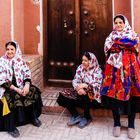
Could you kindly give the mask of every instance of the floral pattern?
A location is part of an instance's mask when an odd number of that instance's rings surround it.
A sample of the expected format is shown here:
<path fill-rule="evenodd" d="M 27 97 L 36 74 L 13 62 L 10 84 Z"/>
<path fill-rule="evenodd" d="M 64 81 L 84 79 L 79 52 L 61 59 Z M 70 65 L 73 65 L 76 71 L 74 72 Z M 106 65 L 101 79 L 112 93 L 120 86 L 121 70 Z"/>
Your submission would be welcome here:
<path fill-rule="evenodd" d="M 31 73 L 29 69 L 29 66 L 25 63 L 27 62 L 24 62 L 21 55 L 21 51 L 18 44 L 15 41 L 16 45 L 16 53 L 14 57 L 15 58 L 9 59 L 8 58 L 5 52 L 5 56 L 4 54 L 0 59 L 0 85 L 1 85 L 8 82 L 12 82 L 13 72 L 14 70 L 14 74 L 16 79 L 16 83 L 19 88 L 23 88 L 24 84 L 23 80 L 24 81 L 26 79 L 31 79 Z M 0 98 L 2 97 L 4 92 L 5 92 L 5 89 L 2 87 L 0 87 Z"/>
<path fill-rule="evenodd" d="M 92 85 L 94 94 L 95 94 L 95 98 L 99 103 L 100 101 L 100 90 L 102 82 L 102 71 L 99 66 L 98 62 L 94 54 L 93 53 L 89 53 L 91 58 L 89 66 L 89 70 L 87 71 L 84 69 L 82 64 L 77 68 L 76 73 L 73 80 L 72 84 L 73 84 L 74 89 L 76 89 L 76 86 L 80 83 L 86 83 L 90 85 Z"/>

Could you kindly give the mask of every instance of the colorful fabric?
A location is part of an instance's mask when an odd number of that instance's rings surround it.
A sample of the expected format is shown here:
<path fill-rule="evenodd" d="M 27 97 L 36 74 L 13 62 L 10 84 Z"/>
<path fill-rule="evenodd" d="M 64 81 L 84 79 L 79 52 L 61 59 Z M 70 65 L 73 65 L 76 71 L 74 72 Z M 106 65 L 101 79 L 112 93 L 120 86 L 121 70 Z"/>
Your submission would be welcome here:
<path fill-rule="evenodd" d="M 140 70 L 140 66 L 139 59 L 137 55 L 138 51 L 138 41 L 139 39 L 137 34 L 133 31 L 132 30 L 125 16 L 125 26 L 123 32 L 120 33 L 114 29 L 106 40 L 105 45 L 105 53 L 107 57 L 107 60 L 104 74 L 104 78 L 101 93 L 101 95 L 105 95 L 116 99 L 126 101 L 130 99 L 130 96 L 140 96 L 140 76 L 139 74 Z M 135 39 L 133 38 L 137 38 L 137 40 Z"/>
<path fill-rule="evenodd" d="M 115 31 L 115 27 L 113 30 L 110 34 L 106 39 L 104 49 L 106 57 L 107 56 L 109 51 L 112 47 L 112 46 L 114 43 L 114 42 L 117 38 L 121 39 L 125 39 L 134 40 L 135 38 L 139 39 L 137 34 L 132 30 L 131 26 L 130 26 L 126 17 L 122 15 L 124 17 L 125 21 L 125 26 L 123 31 L 121 32 L 120 32 L 116 30 Z M 112 65 L 113 66 L 117 68 L 121 68 L 123 64 L 122 63 L 122 54 L 121 52 L 119 53 L 114 53 L 109 56 L 107 63 Z M 136 51 L 138 51 L 138 46 L 136 46 Z"/>
<path fill-rule="evenodd" d="M 4 84 L 5 83 L 12 82 L 13 72 L 14 71 L 15 76 L 16 80 L 16 83 L 19 88 L 23 88 L 24 84 L 23 81 L 26 79 L 31 79 L 31 73 L 28 66 L 23 60 L 21 55 L 21 51 L 18 44 L 15 41 L 16 45 L 16 53 L 14 57 L 15 58 L 9 59 L 8 58 L 6 54 L 1 57 L 0 60 L 0 85 Z M 0 98 L 2 98 L 3 94 L 5 91 L 5 89 L 1 87 L 0 88 Z"/>
<path fill-rule="evenodd" d="M 2 114 L 3 116 L 9 114 L 10 112 L 7 101 L 5 97 L 2 97 L 1 102 L 2 100 L 3 106 L 3 113 Z"/>
<path fill-rule="evenodd" d="M 137 44 L 137 40 L 132 40 L 128 38 L 115 38 L 114 43 L 114 44 L 118 45 L 122 45 L 126 47 L 126 49 L 129 49 L 129 47 L 132 47 Z"/>
<path fill-rule="evenodd" d="M 76 73 L 72 82 L 74 89 L 76 89 L 76 86 L 81 83 L 86 83 L 92 86 L 93 87 L 93 91 L 95 95 L 95 101 L 96 99 L 99 103 L 100 101 L 100 91 L 102 80 L 102 71 L 99 66 L 98 62 L 94 54 L 93 53 L 89 53 L 91 58 L 89 66 L 89 70 L 85 70 L 82 64 L 77 68 Z"/>
<path fill-rule="evenodd" d="M 76 90 L 72 89 L 64 89 L 58 93 L 65 97 L 69 99 L 77 100 L 78 96 L 78 94 Z M 95 96 L 94 92 L 93 91 L 93 87 L 91 85 L 87 85 L 89 86 L 85 89 L 84 89 L 88 96 L 91 102 L 94 100 Z"/>
<path fill-rule="evenodd" d="M 109 51 L 114 43 L 114 40 L 117 38 L 122 38 L 120 39 L 127 38 L 131 40 L 132 40 L 136 37 L 138 37 L 138 33 L 137 35 L 132 29 L 128 22 L 127 18 L 126 17 L 122 15 L 124 17 L 125 21 L 125 26 L 123 32 L 119 32 L 115 30 L 115 27 L 113 30 L 110 34 L 106 39 L 104 49 L 104 51 L 107 57 L 108 50 Z"/>
<path fill-rule="evenodd" d="M 123 49 L 129 51 L 127 50 L 131 51 L 136 52 L 137 40 L 131 40 L 127 38 L 116 38 L 114 41 L 114 43 L 109 51 L 110 53 L 110 55 L 107 61 L 107 63 L 117 68 L 121 69 L 123 65 L 122 61 L 122 57 Z"/>

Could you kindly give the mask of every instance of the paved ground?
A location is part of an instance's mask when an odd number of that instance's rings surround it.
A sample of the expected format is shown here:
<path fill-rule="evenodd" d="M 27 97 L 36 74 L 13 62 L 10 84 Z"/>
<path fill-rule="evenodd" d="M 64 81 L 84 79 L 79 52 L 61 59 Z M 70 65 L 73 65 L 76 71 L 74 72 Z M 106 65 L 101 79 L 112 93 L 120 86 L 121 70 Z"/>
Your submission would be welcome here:
<path fill-rule="evenodd" d="M 44 104 L 43 113 L 45 113 L 40 116 L 40 120 L 42 121 L 42 126 L 38 128 L 32 125 L 31 124 L 19 127 L 18 128 L 20 132 L 20 137 L 18 138 L 13 138 L 8 134 L 5 132 L 0 132 L 0 140 L 51 140 L 129 140 L 127 137 L 127 127 L 126 129 L 127 124 L 127 120 L 124 116 L 121 120 L 121 122 L 124 127 L 122 128 L 121 135 L 119 138 L 115 138 L 112 136 L 113 124 L 111 112 L 106 110 L 101 110 L 93 112 L 93 121 L 86 127 L 82 129 L 78 128 L 77 126 L 69 127 L 66 124 L 68 120 L 70 115 L 67 111 L 66 109 L 61 118 L 59 114 L 65 110 L 57 104 L 56 100 L 58 96 L 59 91 L 63 90 L 61 88 L 47 87 L 42 94 L 43 106 Z M 137 118 L 139 118 L 139 119 L 136 119 L 136 128 L 137 136 L 135 140 L 140 140 L 140 120 L 140 114 L 137 114 Z"/>
<path fill-rule="evenodd" d="M 45 114 L 47 115 L 43 114 L 40 117 L 40 118 L 42 122 L 42 126 L 39 128 L 33 126 L 29 124 L 30 125 L 27 125 L 19 127 L 17 128 L 20 130 L 20 134 L 21 134 L 19 138 L 13 138 L 8 134 L 5 132 L 0 132 L 0 140 L 11 140 L 15 139 L 20 140 L 128 140 L 127 135 L 127 128 L 123 127 L 121 135 L 119 138 L 115 138 L 112 136 L 112 132 L 113 126 L 112 127 L 113 121 L 112 123 L 112 118 L 106 117 L 107 118 L 99 117 L 95 117 L 91 123 L 86 127 L 82 129 L 78 128 L 77 126 L 69 127 L 66 125 L 66 121 L 67 123 L 69 117 L 64 115 L 60 118 L 59 118 L 58 114 L 53 115 Z M 136 126 L 137 136 L 135 140 L 140 140 L 140 120 L 138 119 L 136 119 Z M 127 122 L 125 117 L 121 121 L 123 126 L 127 126 Z"/>

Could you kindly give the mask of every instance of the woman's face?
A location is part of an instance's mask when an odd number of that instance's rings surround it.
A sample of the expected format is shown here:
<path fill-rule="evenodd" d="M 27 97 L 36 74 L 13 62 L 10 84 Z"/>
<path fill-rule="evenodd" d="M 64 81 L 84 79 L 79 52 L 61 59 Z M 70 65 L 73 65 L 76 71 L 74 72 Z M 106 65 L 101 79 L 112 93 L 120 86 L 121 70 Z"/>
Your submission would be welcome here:
<path fill-rule="evenodd" d="M 123 31 L 125 24 L 122 19 L 118 18 L 117 17 L 114 23 L 115 27 L 116 30 L 120 32 Z"/>
<path fill-rule="evenodd" d="M 6 53 L 9 59 L 11 59 L 15 56 L 16 50 L 14 46 L 10 45 L 9 44 L 6 48 Z"/>
<path fill-rule="evenodd" d="M 87 57 L 85 56 L 82 57 L 82 62 L 84 69 L 86 69 L 87 70 L 89 66 L 89 61 Z"/>

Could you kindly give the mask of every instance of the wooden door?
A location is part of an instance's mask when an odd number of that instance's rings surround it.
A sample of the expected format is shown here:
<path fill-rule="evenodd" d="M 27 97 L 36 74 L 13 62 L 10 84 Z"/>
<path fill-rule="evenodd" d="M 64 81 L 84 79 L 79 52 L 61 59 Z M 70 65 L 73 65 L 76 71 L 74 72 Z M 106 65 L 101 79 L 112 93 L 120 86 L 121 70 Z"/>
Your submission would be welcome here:
<path fill-rule="evenodd" d="M 75 49 L 76 51 L 75 40 L 75 32 L 74 34 L 75 26 L 75 13 L 74 15 L 75 7 L 75 1 L 73 0 L 48 0 L 48 60 L 49 58 L 48 65 L 49 71 L 48 76 L 48 80 L 52 82 L 55 81 L 67 81 L 72 79 L 73 77 L 74 72 L 75 68 L 75 60 L 76 56 Z"/>
<path fill-rule="evenodd" d="M 111 31 L 112 29 L 112 0 L 81 0 L 80 5 L 80 21 L 81 19 L 80 26 L 81 24 L 80 31 L 80 52 L 88 51 L 93 52 L 96 56 L 102 68 L 105 62 L 104 49 L 103 50 L 104 46 L 105 39 Z"/>
<path fill-rule="evenodd" d="M 94 53 L 98 59 L 101 66 L 103 66 L 105 61 L 104 52 L 104 43 L 105 39 L 108 35 L 112 29 L 112 0 L 48 0 L 48 9 L 47 13 L 48 19 L 47 23 L 48 31 L 48 45 L 47 49 L 48 59 L 47 69 L 49 69 L 47 74 L 48 78 L 47 80 L 52 82 L 55 81 L 60 83 L 64 81 L 66 82 L 72 80 L 75 73 L 76 68 L 81 62 L 81 57 L 84 51 L 89 51 Z"/>

